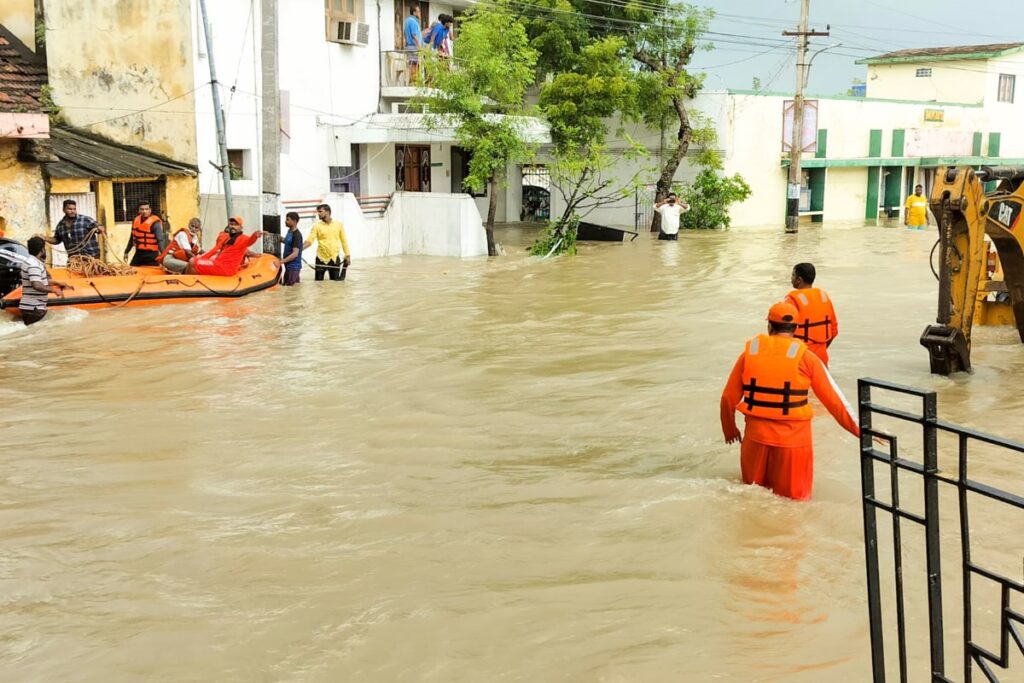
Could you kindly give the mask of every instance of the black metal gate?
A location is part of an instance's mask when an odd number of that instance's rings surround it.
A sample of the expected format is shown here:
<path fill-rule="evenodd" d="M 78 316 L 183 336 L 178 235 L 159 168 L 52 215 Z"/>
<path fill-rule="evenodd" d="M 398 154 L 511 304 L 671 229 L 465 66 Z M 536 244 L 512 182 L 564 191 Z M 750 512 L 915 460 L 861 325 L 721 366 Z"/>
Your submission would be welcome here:
<path fill-rule="evenodd" d="M 1015 674 L 1008 673 L 1015 648 L 1024 652 L 1024 553 L 1018 566 L 1022 576 L 1013 579 L 972 560 L 969 503 L 983 499 L 996 502 L 1007 514 L 1018 515 L 1024 508 L 1024 497 L 968 477 L 970 446 L 980 444 L 1015 457 L 1024 452 L 1024 444 L 1012 442 L 938 420 L 936 394 L 873 379 L 862 379 L 858 382 L 864 529 L 873 679 L 876 683 L 886 682 L 886 672 L 897 667 L 886 658 L 878 526 L 876 516 L 879 509 L 892 517 L 893 573 L 892 594 L 885 597 L 895 605 L 896 656 L 900 682 L 908 681 L 908 642 L 918 635 L 907 629 L 906 594 L 916 586 L 927 591 L 928 651 L 931 683 L 972 683 L 972 676 L 979 670 L 988 682 L 999 683 L 999 675 L 1016 676 L 1011 680 L 1024 680 L 1019 665 Z M 959 522 L 961 593 L 947 603 L 945 612 L 957 611 L 960 618 L 944 629 L 942 550 L 944 537 L 939 533 L 943 513 Z M 896 425 L 915 425 L 921 428 L 920 463 L 899 452 L 897 436 L 872 428 L 873 416 L 894 417 Z M 904 575 L 903 541 L 904 521 L 918 525 L 924 532 L 924 576 Z M 977 600 L 973 605 L 974 581 L 999 591 L 998 613 L 980 622 Z M 923 515 L 900 503 L 900 474 L 922 484 Z M 920 400 L 920 411 L 913 412 L 884 406 L 873 401 L 872 389 L 897 393 L 896 401 Z M 940 469 L 940 439 L 956 440 L 956 476 L 951 476 Z M 881 500 L 876 491 L 875 471 L 879 464 L 888 469 L 889 501 Z M 1003 539 L 1008 549 L 1024 549 L 1024 524 L 1014 527 L 1020 530 Z M 951 678 L 961 665 L 945 663 L 948 646 L 962 650 L 962 678 Z M 998 643 L 998 649 L 981 646 L 983 628 L 990 629 Z M 940 510 L 940 498 L 954 492 L 959 503 Z M 1015 462 L 1016 481 L 1024 481 L 1024 457 Z M 888 453 L 877 449 L 871 437 L 878 437 L 888 445 Z M 947 633 L 962 629 L 962 633 L 945 640 Z M 918 675 L 910 680 L 925 680 Z"/>
<path fill-rule="evenodd" d="M 635 217 L 634 226 L 637 233 L 649 231 L 653 220 L 656 191 L 656 185 L 646 185 L 637 187 L 634 191 Z"/>

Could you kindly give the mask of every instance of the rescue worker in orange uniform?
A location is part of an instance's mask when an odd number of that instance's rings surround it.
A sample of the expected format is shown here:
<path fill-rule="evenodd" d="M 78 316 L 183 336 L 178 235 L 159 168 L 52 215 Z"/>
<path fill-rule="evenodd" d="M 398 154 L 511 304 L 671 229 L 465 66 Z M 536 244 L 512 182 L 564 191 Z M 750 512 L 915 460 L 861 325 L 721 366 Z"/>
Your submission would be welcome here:
<path fill-rule="evenodd" d="M 734 366 L 722 394 L 720 408 L 721 426 L 727 444 L 741 439 L 741 467 L 743 482 L 767 487 L 778 495 L 800 500 L 811 498 L 813 483 L 812 409 L 807 400 L 811 390 L 842 427 L 855 436 L 861 435 L 849 405 L 821 360 L 794 336 L 799 312 L 789 302 L 778 302 L 771 307 L 768 316 L 768 333 L 750 339 Z M 745 415 L 745 432 L 741 435 L 734 418 L 737 409 Z"/>
<path fill-rule="evenodd" d="M 130 263 L 131 266 L 158 266 L 160 254 L 167 246 L 168 240 L 161 219 L 153 213 L 149 202 L 143 201 L 138 204 L 138 214 L 133 222 L 130 237 L 124 252 L 124 259 L 126 259 L 134 246 L 135 253 Z"/>
<path fill-rule="evenodd" d="M 814 354 L 827 366 L 829 361 L 828 348 L 838 334 L 838 324 L 832 301 L 826 292 L 813 286 L 816 276 L 816 269 L 812 263 L 799 263 L 792 269 L 791 284 L 795 289 L 786 296 L 785 300 L 797 308 L 798 314 L 795 337 L 803 341 Z"/>

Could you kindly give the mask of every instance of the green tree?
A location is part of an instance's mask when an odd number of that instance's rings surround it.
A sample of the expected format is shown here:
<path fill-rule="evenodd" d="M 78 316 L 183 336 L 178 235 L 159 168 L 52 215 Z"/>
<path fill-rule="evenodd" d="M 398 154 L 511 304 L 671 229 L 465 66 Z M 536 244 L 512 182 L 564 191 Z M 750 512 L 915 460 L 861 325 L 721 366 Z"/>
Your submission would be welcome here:
<path fill-rule="evenodd" d="M 682 215 L 681 227 L 689 229 L 712 229 L 729 227 L 731 220 L 728 209 L 731 204 L 747 199 L 751 193 L 751 189 L 744 179 L 737 173 L 730 177 L 722 175 L 719 171 L 707 168 L 700 171 L 695 179 L 684 186 L 681 194 L 682 200 L 690 205 L 691 209 Z"/>
<path fill-rule="evenodd" d="M 508 164 L 527 160 L 533 154 L 533 146 L 526 142 L 529 112 L 525 104 L 525 93 L 534 80 L 538 54 L 529 44 L 525 27 L 518 17 L 504 6 L 487 4 L 472 8 L 461 23 L 458 44 L 458 59 L 456 63 L 428 54 L 421 76 L 431 88 L 418 100 L 426 106 L 428 125 L 434 128 L 454 128 L 458 144 L 470 154 L 469 171 L 463 183 L 477 193 L 488 187 L 489 205 L 485 224 L 489 255 L 497 255 L 493 232 L 497 203 L 497 188 L 505 182 L 504 174 Z"/>
<path fill-rule="evenodd" d="M 688 103 L 702 87 L 704 77 L 689 71 L 688 67 L 697 50 L 712 47 L 704 38 L 714 13 L 710 10 L 663 0 L 647 0 L 643 2 L 594 2 L 590 0 L 529 0 L 530 6 L 523 10 L 528 19 L 531 43 L 541 53 L 538 62 L 542 74 L 574 69 L 583 46 L 600 40 L 609 34 L 620 35 L 625 42 L 625 58 L 629 60 L 638 89 L 637 106 L 646 125 L 660 131 L 670 131 L 667 147 L 661 157 L 656 188 L 656 200 L 663 199 L 671 189 L 675 174 L 686 155 L 694 134 Z M 660 225 L 660 214 L 655 214 L 654 230 Z"/>
<path fill-rule="evenodd" d="M 540 111 L 550 125 L 553 161 L 548 165 L 553 187 L 563 198 L 562 215 L 550 223 L 544 236 L 534 245 L 533 252 L 547 254 L 572 250 L 579 219 L 598 207 L 624 198 L 639 184 L 641 176 L 650 169 L 638 170 L 631 179 L 624 182 L 613 173 L 621 159 L 635 160 L 646 155 L 646 149 L 625 136 L 623 122 L 639 119 L 637 98 L 639 90 L 634 73 L 630 72 L 626 41 L 618 37 L 605 37 L 583 47 L 573 60 L 572 69 L 553 75 L 542 87 L 539 101 Z M 618 119 L 617 136 L 626 141 L 625 149 L 616 156 L 608 148 L 609 120 Z"/>
<path fill-rule="evenodd" d="M 662 165 L 656 185 L 656 201 L 665 198 L 671 190 L 674 177 L 689 148 L 695 130 L 687 104 L 703 86 L 704 76 L 690 73 L 688 67 L 697 50 L 702 48 L 701 40 L 713 15 L 713 11 L 682 4 L 666 4 L 664 10 L 635 35 L 633 41 L 633 57 L 640 66 L 641 102 L 645 122 L 652 127 L 663 131 L 675 129 L 673 138 L 661 160 Z M 660 228 L 660 214 L 655 213 L 652 229 Z"/>

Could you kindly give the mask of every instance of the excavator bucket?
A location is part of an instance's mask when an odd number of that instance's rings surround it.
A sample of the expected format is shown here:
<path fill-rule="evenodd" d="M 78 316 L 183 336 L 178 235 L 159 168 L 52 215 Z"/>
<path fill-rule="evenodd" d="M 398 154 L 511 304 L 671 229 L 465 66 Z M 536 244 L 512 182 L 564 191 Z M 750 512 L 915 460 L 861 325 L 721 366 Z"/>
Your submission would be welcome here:
<path fill-rule="evenodd" d="M 939 235 L 938 272 L 939 288 L 938 307 L 935 325 L 928 325 L 919 342 L 929 350 L 931 373 L 945 375 L 970 370 L 971 328 L 974 316 L 981 274 L 986 263 L 985 224 L 988 204 L 981 181 L 970 167 L 951 167 L 937 174 L 930 198 L 931 209 L 937 220 Z"/>

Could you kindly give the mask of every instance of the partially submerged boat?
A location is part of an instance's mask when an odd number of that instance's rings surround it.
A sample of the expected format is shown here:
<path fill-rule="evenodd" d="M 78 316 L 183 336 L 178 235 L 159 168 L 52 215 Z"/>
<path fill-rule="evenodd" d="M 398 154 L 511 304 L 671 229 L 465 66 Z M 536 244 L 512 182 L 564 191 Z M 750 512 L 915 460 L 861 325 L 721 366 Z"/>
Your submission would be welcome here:
<path fill-rule="evenodd" d="M 277 286 L 280 274 L 280 260 L 273 255 L 265 254 L 254 258 L 234 276 L 186 275 L 168 273 L 159 267 L 135 267 L 133 274 L 87 276 L 61 268 L 48 269 L 53 279 L 70 285 L 73 289 L 66 290 L 63 296 L 50 294 L 47 308 L 71 307 L 93 309 L 183 302 L 201 299 L 224 299 L 237 298 Z M 0 307 L 17 316 L 22 291 L 20 285 L 0 298 Z"/>

